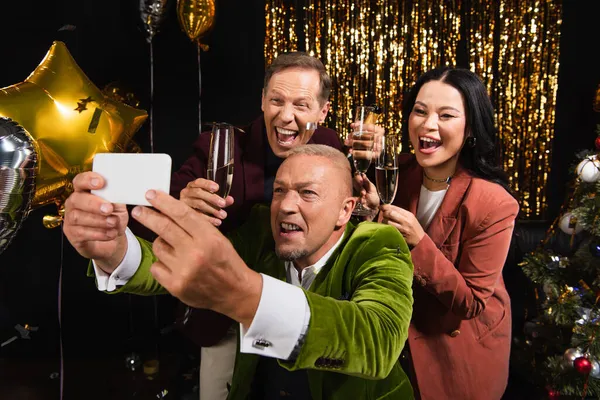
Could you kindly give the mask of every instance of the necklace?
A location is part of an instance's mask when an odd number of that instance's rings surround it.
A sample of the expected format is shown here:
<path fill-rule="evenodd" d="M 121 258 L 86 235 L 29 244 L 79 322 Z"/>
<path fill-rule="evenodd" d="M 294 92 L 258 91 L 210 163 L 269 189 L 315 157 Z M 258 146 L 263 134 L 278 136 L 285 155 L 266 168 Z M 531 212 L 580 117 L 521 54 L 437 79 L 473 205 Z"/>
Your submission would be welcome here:
<path fill-rule="evenodd" d="M 423 174 L 425 178 L 433 182 L 438 183 L 446 183 L 448 186 L 450 183 L 451 179 L 453 175 L 451 175 L 444 179 L 438 179 L 432 178 L 427 175 L 425 171 L 423 171 Z"/>

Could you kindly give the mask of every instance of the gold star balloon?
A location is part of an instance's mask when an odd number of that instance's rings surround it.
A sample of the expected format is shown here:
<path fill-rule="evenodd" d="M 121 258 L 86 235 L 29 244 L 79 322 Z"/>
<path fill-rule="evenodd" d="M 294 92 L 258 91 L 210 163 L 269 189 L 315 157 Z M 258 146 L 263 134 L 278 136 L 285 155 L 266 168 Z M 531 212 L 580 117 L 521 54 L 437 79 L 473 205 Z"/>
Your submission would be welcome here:
<path fill-rule="evenodd" d="M 37 153 L 35 187 L 31 202 L 31 209 L 50 203 L 56 203 L 61 216 L 64 202 L 72 190 L 71 180 L 76 174 L 91 169 L 93 157 L 96 153 L 109 152 L 122 152 L 131 147 L 131 138 L 147 118 L 147 112 L 131 107 L 104 95 L 87 77 L 75 62 L 64 43 L 58 41 L 53 44 L 43 60 L 25 81 L 0 89 L 0 117 L 10 118 L 29 133 Z M 45 226 L 51 227 L 60 225 L 60 217 L 48 216 L 44 220 Z M 18 193 L 8 193 L 0 188 L 0 204 L 5 196 L 18 196 Z"/>

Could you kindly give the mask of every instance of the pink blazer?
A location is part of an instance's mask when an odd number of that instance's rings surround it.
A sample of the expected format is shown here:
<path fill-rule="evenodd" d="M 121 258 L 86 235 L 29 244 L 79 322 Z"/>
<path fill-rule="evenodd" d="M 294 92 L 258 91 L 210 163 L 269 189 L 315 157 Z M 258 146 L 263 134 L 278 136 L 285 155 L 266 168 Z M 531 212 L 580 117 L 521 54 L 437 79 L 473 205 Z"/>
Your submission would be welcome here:
<path fill-rule="evenodd" d="M 422 400 L 497 400 L 501 398 L 507 386 L 511 336 L 511 322 L 510 301 L 502 276 L 502 270 L 507 256 L 516 217 L 519 210 L 517 201 L 499 185 L 470 175 L 466 170 L 458 168 L 440 207 L 421 241 L 411 251 L 414 267 L 414 306 L 407 344 L 410 350 L 419 393 Z M 416 213 L 422 180 L 422 169 L 413 157 L 402 155 L 399 182 L 399 191 L 393 204 Z"/>

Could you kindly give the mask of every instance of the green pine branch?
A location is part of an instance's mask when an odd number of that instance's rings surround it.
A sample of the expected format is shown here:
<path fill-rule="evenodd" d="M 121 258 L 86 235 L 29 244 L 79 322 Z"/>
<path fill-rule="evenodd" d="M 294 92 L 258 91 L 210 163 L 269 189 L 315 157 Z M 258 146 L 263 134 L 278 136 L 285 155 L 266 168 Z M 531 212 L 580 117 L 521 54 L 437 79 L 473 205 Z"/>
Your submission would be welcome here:
<path fill-rule="evenodd" d="M 538 313 L 536 320 L 527 322 L 524 337 L 516 337 L 511 362 L 522 369 L 540 387 L 550 386 L 562 395 L 582 397 L 585 389 L 586 396 L 600 399 L 600 379 L 578 373 L 571 363 L 565 361 L 563 355 L 567 349 L 578 348 L 588 359 L 600 362 L 600 302 L 597 297 L 600 293 L 600 181 L 589 183 L 576 178 L 569 188 L 570 195 L 560 215 L 549 231 L 546 238 L 537 250 L 525 256 L 521 266 L 526 276 L 537 285 Z M 571 212 L 576 219 L 576 223 L 583 231 L 570 238 L 558 229 L 560 218 L 567 212 Z M 577 154 L 578 160 L 572 165 L 573 173 L 580 161 L 598 153 L 587 150 Z M 595 129 L 600 137 L 600 124 Z"/>
<path fill-rule="evenodd" d="M 588 353 L 596 360 L 600 362 L 600 324 L 596 318 L 596 322 L 591 322 L 581 325 L 576 325 L 573 329 L 573 334 L 571 342 L 573 347 L 580 348 L 584 353 Z"/>

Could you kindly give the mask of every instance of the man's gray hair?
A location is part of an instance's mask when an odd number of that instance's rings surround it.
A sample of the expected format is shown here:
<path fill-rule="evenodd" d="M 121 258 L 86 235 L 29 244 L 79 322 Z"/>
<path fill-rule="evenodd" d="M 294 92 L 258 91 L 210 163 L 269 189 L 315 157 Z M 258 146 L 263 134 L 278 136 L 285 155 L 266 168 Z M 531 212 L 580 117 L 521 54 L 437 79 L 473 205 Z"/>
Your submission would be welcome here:
<path fill-rule="evenodd" d="M 266 92 L 267 88 L 272 76 L 276 73 L 289 68 L 297 68 L 316 71 L 319 73 L 320 87 L 319 99 L 321 105 L 325 104 L 328 100 L 332 86 L 332 82 L 330 77 L 327 73 L 323 64 L 319 59 L 304 52 L 288 52 L 280 55 L 268 66 L 265 72 L 263 91 Z"/>

